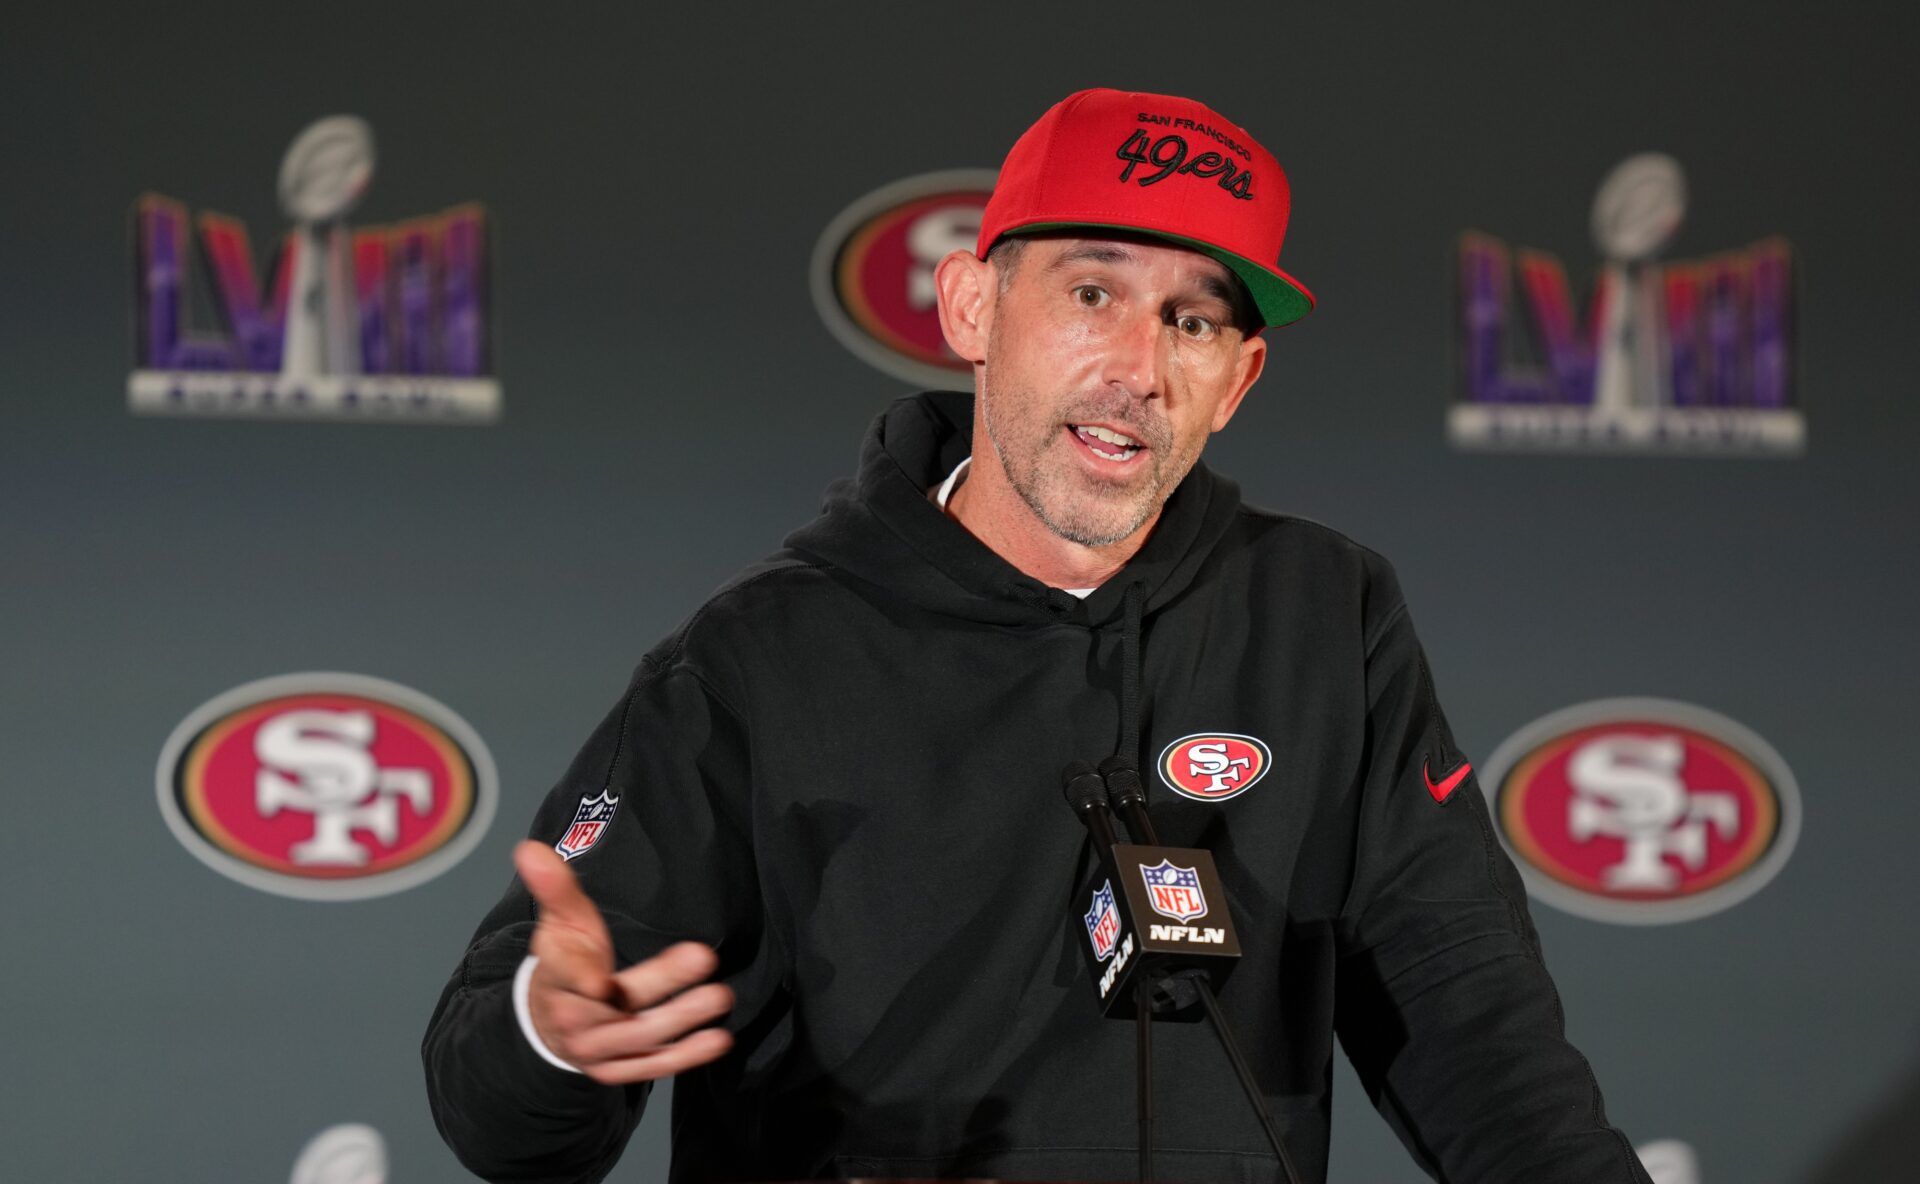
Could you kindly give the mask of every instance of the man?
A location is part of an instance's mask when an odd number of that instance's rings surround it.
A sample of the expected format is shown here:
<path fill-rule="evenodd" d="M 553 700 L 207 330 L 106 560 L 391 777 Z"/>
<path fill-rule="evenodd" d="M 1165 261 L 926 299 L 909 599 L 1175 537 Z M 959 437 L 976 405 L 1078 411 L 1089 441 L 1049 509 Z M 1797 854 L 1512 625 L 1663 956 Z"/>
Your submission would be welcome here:
<path fill-rule="evenodd" d="M 1124 1179 L 1134 1170 L 1133 1031 L 1100 1015 L 1066 916 L 1088 846 L 1057 790 L 1063 765 L 1118 754 L 1155 773 L 1152 812 L 1163 842 L 1213 850 L 1245 952 L 1221 996 L 1304 1179 L 1324 1179 L 1335 1033 L 1375 1101 L 1430 1172 L 1458 1181 L 1645 1181 L 1627 1141 L 1607 1124 L 1586 1062 L 1568 1045 L 1515 872 L 1500 853 L 1466 760 L 1454 747 L 1392 571 L 1383 559 L 1326 527 L 1248 507 L 1197 459 L 1258 379 L 1269 345 L 1259 330 L 1304 316 L 1312 298 L 1276 265 L 1288 215 L 1286 177 L 1247 132 L 1197 102 L 1166 96 L 1088 90 L 1058 103 L 1012 148 L 974 251 L 946 257 L 935 273 L 946 340 L 974 369 L 976 396 L 926 395 L 897 402 L 871 430 L 856 479 L 835 484 L 823 515 L 725 588 L 643 659 L 628 690 L 546 802 L 516 856 L 519 880 L 484 922 L 442 998 L 423 1046 L 436 1121 L 464 1163 L 493 1180 L 598 1180 L 612 1167 L 655 1080 L 674 1075 L 674 1180 L 882 1176 Z M 1160 1175 L 1169 1180 L 1276 1181 L 1281 1169 L 1203 1025 L 1155 1025 Z"/>

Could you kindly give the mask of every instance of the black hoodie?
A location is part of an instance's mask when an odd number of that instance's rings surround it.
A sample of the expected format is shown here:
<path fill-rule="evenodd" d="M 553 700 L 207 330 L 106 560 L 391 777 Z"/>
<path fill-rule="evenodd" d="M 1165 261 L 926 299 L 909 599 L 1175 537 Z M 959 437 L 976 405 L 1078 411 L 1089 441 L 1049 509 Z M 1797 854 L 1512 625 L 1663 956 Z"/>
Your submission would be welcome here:
<path fill-rule="evenodd" d="M 1484 801 L 1448 731 L 1392 569 L 1381 557 L 1322 525 L 1242 505 L 1235 485 L 1199 465 L 1178 488 L 1134 561 L 1083 601 L 1023 575 L 942 513 L 926 495 L 970 450 L 971 396 L 936 393 L 899 400 L 873 425 L 855 478 L 832 485 L 822 515 L 724 588 L 643 658 L 628 689 L 534 818 L 532 837 L 560 842 L 584 800 L 617 798 L 611 824 L 571 865 L 607 917 L 623 965 L 687 938 L 713 944 L 736 998 L 733 1052 L 674 1081 L 673 1181 L 881 1176 L 1124 1179 L 1135 1171 L 1133 1025 L 1103 1018 L 1067 921 L 1090 844 L 1058 791 L 1063 765 L 1121 752 L 1146 771 L 1162 842 L 1213 851 L 1245 953 L 1220 995 L 1304 1179 L 1325 1178 L 1335 1033 L 1374 1101 L 1426 1169 L 1445 1181 L 1646 1181 L 1626 1138 L 1608 1126 L 1589 1066 L 1569 1044 L 1517 877 L 1494 838 Z M 509 985 L 526 952 L 535 908 L 517 881 L 484 921 L 438 1003 L 422 1049 L 438 1129 L 463 1162 L 490 1181 L 598 1181 L 610 1170 L 641 1113 L 647 1087 L 608 1087 L 546 1065 L 520 1034 Z M 1165 1180 L 1271 1182 L 1283 1176 L 1215 1040 L 1204 1024 L 1156 1024 L 1157 1171 Z M 1181 795 L 1154 769 L 1171 743 L 1202 732 L 1256 737 L 1272 755 L 1256 781 L 1216 801 Z"/>

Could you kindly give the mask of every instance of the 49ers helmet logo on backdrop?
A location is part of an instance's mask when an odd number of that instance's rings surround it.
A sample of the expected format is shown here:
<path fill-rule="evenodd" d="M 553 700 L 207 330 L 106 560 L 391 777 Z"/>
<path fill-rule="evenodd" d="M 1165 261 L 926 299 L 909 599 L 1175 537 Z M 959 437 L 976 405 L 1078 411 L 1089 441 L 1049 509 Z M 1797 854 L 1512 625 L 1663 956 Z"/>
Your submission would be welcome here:
<path fill-rule="evenodd" d="M 1201 801 L 1222 801 L 1244 792 L 1264 776 L 1271 762 L 1271 752 L 1264 742 L 1252 736 L 1226 733 L 1201 733 L 1187 736 L 1173 742 L 1164 749 L 1157 763 L 1161 779 L 1178 794 Z"/>
<path fill-rule="evenodd" d="M 809 285 L 817 310 L 836 339 L 858 357 L 886 373 L 919 386 L 944 389 L 971 375 L 971 368 L 947 348 L 938 318 L 933 267 L 954 249 L 972 249 L 980 233 L 983 213 L 997 177 L 994 170 L 961 168 L 900 179 L 857 200 L 831 221 L 814 247 Z"/>
<path fill-rule="evenodd" d="M 390 682 L 350 674 L 312 673 L 276 677 L 240 686 L 196 709 L 175 729 L 163 748 L 156 775 L 161 810 L 170 829 L 191 853 L 224 875 L 266 892 L 312 900 L 358 899 L 393 893 L 426 881 L 453 866 L 476 845 L 492 818 L 498 793 L 492 759 L 477 735 L 453 712 L 427 696 Z"/>
<path fill-rule="evenodd" d="M 1615 923 L 1652 924 L 1691 920 L 1720 911 L 1757 892 L 1784 865 L 1799 835 L 1800 807 L 1797 787 L 1785 763 L 1765 741 L 1732 720 L 1697 706 L 1650 698 L 1622 698 L 1587 703 L 1556 712 L 1520 730 L 1493 754 L 1482 782 L 1505 842 L 1535 897 L 1573 914 Z"/>

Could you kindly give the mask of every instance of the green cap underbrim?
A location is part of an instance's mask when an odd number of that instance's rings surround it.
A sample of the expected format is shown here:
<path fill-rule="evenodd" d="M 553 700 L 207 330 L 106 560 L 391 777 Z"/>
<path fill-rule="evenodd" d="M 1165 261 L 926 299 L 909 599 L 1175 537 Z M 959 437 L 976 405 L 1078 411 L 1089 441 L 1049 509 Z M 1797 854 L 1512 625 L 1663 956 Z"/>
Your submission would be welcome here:
<path fill-rule="evenodd" d="M 1192 238 L 1157 230 L 1120 224 L 1077 221 L 1029 224 L 1006 230 L 1005 236 L 1025 235 L 1081 229 L 1119 230 L 1166 240 L 1209 256 L 1233 272 L 1248 289 L 1264 326 L 1274 327 L 1284 326 L 1305 316 L 1314 306 L 1312 298 L 1302 286 L 1274 268 L 1261 265 L 1243 256 Z"/>

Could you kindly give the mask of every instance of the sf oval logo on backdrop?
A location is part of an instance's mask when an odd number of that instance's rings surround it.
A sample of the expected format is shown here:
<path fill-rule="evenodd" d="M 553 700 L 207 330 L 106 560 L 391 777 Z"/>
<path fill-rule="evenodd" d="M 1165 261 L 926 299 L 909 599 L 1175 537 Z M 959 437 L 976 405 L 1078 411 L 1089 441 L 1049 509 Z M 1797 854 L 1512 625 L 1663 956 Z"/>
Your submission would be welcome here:
<path fill-rule="evenodd" d="M 1264 742 L 1253 736 L 1227 733 L 1199 733 L 1183 737 L 1169 744 L 1162 752 L 1157 764 L 1161 779 L 1175 792 L 1192 799 L 1211 802 L 1222 801 L 1244 792 L 1263 777 L 1271 763 L 1271 751 Z"/>
<path fill-rule="evenodd" d="M 1781 869 L 1798 841 L 1801 802 L 1790 770 L 1767 742 L 1732 720 L 1696 706 L 1657 699 L 1627 698 L 1592 702 L 1556 712 L 1520 730 L 1492 755 L 1483 784 L 1504 841 L 1536 898 L 1579 916 L 1616 923 L 1653 924 L 1691 920 L 1723 910 L 1758 891 Z"/>
<path fill-rule="evenodd" d="M 497 800 L 497 782 L 490 754 L 470 727 L 441 703 L 403 686 L 358 675 L 317 673 L 276 677 L 238 687 L 197 708 L 175 730 L 164 746 L 156 774 L 161 811 L 173 833 L 192 854 L 226 876 L 267 892 L 310 900 L 359 899 L 393 893 L 426 881 L 453 866 L 476 845 L 491 820 Z"/>
<path fill-rule="evenodd" d="M 888 374 L 922 388 L 951 389 L 960 381 L 970 382 L 971 369 L 947 348 L 938 322 L 934 267 L 950 251 L 975 247 L 984 211 L 997 175 L 994 170 L 960 169 L 918 175 L 893 182 L 856 200 L 829 223 L 816 244 L 811 261 L 810 288 L 818 313 L 838 341 L 858 357 Z"/>

